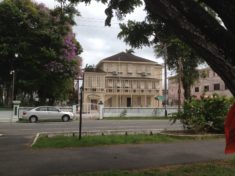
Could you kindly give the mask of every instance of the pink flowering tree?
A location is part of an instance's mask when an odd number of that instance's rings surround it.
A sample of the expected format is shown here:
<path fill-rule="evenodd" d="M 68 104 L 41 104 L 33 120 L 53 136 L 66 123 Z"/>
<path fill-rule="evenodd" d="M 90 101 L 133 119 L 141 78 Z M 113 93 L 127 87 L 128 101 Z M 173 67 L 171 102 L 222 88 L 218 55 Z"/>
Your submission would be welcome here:
<path fill-rule="evenodd" d="M 14 69 L 16 74 L 15 88 L 14 92 L 16 98 L 22 101 L 22 103 L 29 105 L 38 104 L 53 104 L 57 101 L 66 100 L 73 89 L 74 80 L 79 72 L 79 64 L 81 63 L 77 58 L 81 51 L 81 47 L 76 39 L 71 26 L 75 25 L 73 18 L 76 13 L 75 12 L 73 6 L 63 7 L 57 7 L 54 9 L 49 9 L 43 4 L 38 4 L 30 0 L 19 1 L 19 0 L 5 0 L 0 2 L 0 33 L 2 34 L 0 38 L 0 94 L 6 94 L 8 102 L 4 102 L 0 100 L 0 103 L 7 104 L 11 103 L 11 85 L 12 76 L 8 74 Z M 39 102 L 35 102 L 34 98 L 36 94 L 39 98 Z M 14 58 L 16 52 L 18 57 Z M 1 90 L 7 90 L 4 92 Z"/>

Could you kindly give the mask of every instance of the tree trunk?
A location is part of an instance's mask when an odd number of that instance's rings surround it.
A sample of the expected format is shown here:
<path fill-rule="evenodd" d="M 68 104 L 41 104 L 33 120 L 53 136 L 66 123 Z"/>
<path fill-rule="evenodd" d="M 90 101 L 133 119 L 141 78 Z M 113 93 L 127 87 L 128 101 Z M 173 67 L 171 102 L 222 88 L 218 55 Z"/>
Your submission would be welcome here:
<path fill-rule="evenodd" d="M 55 99 L 56 98 L 52 97 L 50 98 L 49 99 L 48 105 L 49 104 L 51 106 L 53 106 L 55 103 Z"/>
<path fill-rule="evenodd" d="M 234 18 L 235 14 L 235 2 L 231 3 L 231 0 L 223 0 L 222 2 L 217 0 L 204 0 L 202 1 L 206 4 L 216 12 L 223 20 L 223 22 L 227 29 L 235 33 L 235 22 Z"/>
<path fill-rule="evenodd" d="M 185 100 L 189 100 L 191 98 L 191 94 L 190 85 L 189 85 L 186 83 L 182 82 L 184 91 L 184 94 Z"/>
<path fill-rule="evenodd" d="M 235 36 L 233 32 L 225 29 L 224 27 L 219 24 L 217 20 L 207 13 L 196 1 L 180 0 L 145 0 L 146 8 L 150 14 L 150 15 L 160 17 L 165 23 L 171 27 L 179 38 L 193 48 L 199 54 L 203 57 L 208 64 L 222 79 L 235 97 Z M 225 12 L 228 6 L 223 7 Z M 234 5 L 234 1 L 230 3 Z"/>
<path fill-rule="evenodd" d="M 5 104 L 6 106 L 10 106 L 12 103 L 12 97 L 11 86 L 10 85 L 6 85 L 6 91 Z"/>
<path fill-rule="evenodd" d="M 34 104 L 34 101 L 33 92 L 30 92 L 29 97 L 28 104 Z"/>
<path fill-rule="evenodd" d="M 4 90 L 2 85 L 0 88 L 0 106 L 3 105 L 4 101 L 3 103 L 3 92 Z"/>

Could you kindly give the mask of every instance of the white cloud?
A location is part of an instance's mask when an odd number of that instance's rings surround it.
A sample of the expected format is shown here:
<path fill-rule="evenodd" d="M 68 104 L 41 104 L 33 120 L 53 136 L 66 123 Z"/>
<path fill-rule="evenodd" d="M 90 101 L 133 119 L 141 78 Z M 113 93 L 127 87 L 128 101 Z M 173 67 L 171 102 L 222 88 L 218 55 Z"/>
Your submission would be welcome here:
<path fill-rule="evenodd" d="M 38 3 L 44 3 L 47 7 L 52 8 L 56 7 L 58 4 L 55 0 L 31 0 Z"/>
<path fill-rule="evenodd" d="M 105 9 L 105 5 L 100 3 L 95 2 L 91 2 L 91 3 L 87 5 L 84 3 L 79 3 L 77 7 L 80 12 L 82 12 L 81 14 L 82 18 L 83 16 L 87 16 L 98 19 L 102 19 L 105 18 L 105 14 L 103 9 Z"/>
<path fill-rule="evenodd" d="M 130 48 L 130 46 L 128 46 L 122 41 L 117 38 L 117 34 L 119 33 L 120 29 L 118 24 L 119 22 L 115 17 L 112 21 L 112 27 L 104 27 L 104 21 L 106 17 L 104 11 L 106 6 L 100 3 L 92 2 L 91 4 L 87 5 L 80 3 L 77 7 L 80 13 L 81 13 L 81 17 L 76 17 L 77 26 L 74 27 L 74 31 L 76 35 L 77 40 L 79 41 L 83 48 L 83 52 L 81 55 L 83 59 L 83 65 L 89 64 L 90 65 L 96 64 L 102 59 L 118 53 Z M 135 54 L 141 57 L 155 61 L 160 63 L 164 62 L 160 59 L 156 59 L 152 48 L 144 47 L 141 49 L 135 50 Z M 144 19 L 145 17 L 144 7 L 138 7 L 133 14 L 127 15 L 124 21 L 130 19 L 139 21 Z M 35 1 L 44 3 L 51 8 L 55 7 L 55 3 L 54 0 L 35 0 Z"/>

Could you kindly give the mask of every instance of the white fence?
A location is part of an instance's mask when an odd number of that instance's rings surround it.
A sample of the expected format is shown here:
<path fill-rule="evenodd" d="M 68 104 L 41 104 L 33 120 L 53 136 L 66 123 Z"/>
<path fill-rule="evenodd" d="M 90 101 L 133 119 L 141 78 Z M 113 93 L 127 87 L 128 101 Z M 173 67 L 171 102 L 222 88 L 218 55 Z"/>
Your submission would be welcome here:
<path fill-rule="evenodd" d="M 99 110 L 100 110 L 98 105 L 97 104 L 89 103 L 84 103 L 83 106 L 83 111 L 82 118 L 87 119 L 98 119 L 99 117 Z M 75 116 L 78 118 L 80 114 L 80 105 L 79 104 L 75 105 L 76 107 Z"/>
<path fill-rule="evenodd" d="M 0 122 L 11 122 L 11 121 L 13 114 L 13 110 L 0 110 Z"/>
<path fill-rule="evenodd" d="M 105 107 L 107 108 L 103 108 L 103 117 L 161 117 L 165 115 L 165 110 L 164 108 L 160 108 L 136 107 L 138 108 L 132 107 L 117 107 Z M 100 108 L 96 105 L 97 107 L 89 105 L 84 105 L 83 108 L 83 113 L 82 117 L 85 119 L 95 119 L 102 118 L 98 115 L 100 115 Z M 13 114 L 13 110 L 1 110 L 0 113 L 0 122 L 11 122 Z M 76 106 L 65 106 L 61 107 L 57 106 L 59 108 L 64 111 L 67 111 L 74 112 L 76 120 L 77 118 L 78 120 L 79 116 L 80 109 L 79 105 L 74 105 Z M 32 109 L 35 107 L 19 107 L 19 114 L 18 118 L 21 118 L 24 111 L 27 111 Z M 174 113 L 178 112 L 178 109 L 174 107 L 168 107 L 167 110 L 167 114 L 170 115 Z M 95 109 L 91 109 L 92 106 Z"/>
<path fill-rule="evenodd" d="M 135 108 L 135 107 L 130 108 L 122 107 L 118 108 L 114 108 L 108 107 L 110 108 L 104 108 L 103 111 L 103 117 L 161 117 L 165 115 L 165 109 L 163 108 L 151 108 L 145 107 L 147 108 L 139 107 Z M 177 108 L 167 108 L 167 114 L 170 115 L 173 113 L 179 112 Z"/>

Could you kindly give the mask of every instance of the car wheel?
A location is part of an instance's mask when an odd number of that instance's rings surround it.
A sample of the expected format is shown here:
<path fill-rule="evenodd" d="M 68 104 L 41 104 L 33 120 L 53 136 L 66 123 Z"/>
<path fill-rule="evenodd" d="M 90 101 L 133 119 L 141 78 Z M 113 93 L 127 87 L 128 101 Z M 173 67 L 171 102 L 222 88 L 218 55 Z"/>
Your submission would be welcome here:
<path fill-rule="evenodd" d="M 38 119 L 37 118 L 36 116 L 32 116 L 29 118 L 29 122 L 32 123 L 36 123 Z"/>
<path fill-rule="evenodd" d="M 70 119 L 71 118 L 67 115 L 64 115 L 62 118 L 63 123 L 64 122 L 68 122 Z"/>

